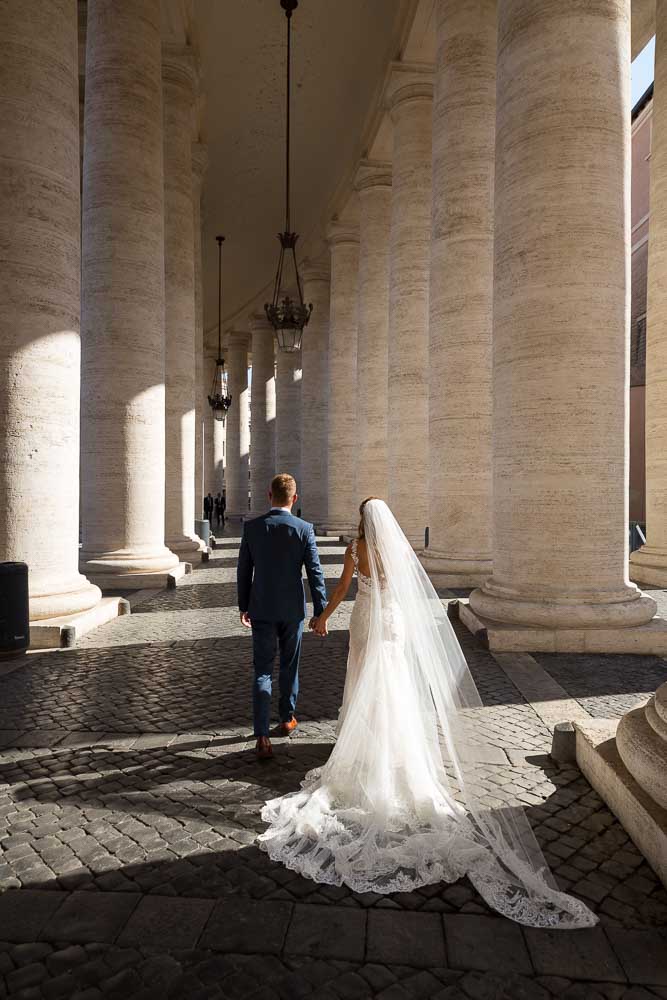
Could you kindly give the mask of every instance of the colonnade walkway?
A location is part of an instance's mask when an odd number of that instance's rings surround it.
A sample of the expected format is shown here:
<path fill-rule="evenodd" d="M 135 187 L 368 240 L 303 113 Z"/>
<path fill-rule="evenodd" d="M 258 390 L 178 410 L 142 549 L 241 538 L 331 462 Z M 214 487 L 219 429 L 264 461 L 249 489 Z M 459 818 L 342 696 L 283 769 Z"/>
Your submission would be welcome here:
<path fill-rule="evenodd" d="M 493 746 L 477 764 L 490 801 L 523 804 L 562 887 L 584 898 L 600 916 L 599 927 L 571 933 L 527 930 L 491 914 L 467 881 L 384 897 L 314 884 L 273 863 L 255 846 L 263 800 L 297 787 L 307 770 L 323 763 L 330 752 L 343 686 L 350 602 L 339 608 L 328 640 L 305 636 L 297 736 L 274 741 L 274 762 L 256 762 L 250 724 L 251 638 L 238 622 L 234 577 L 238 538 L 227 536 L 209 560 L 173 590 L 135 595 L 133 611 L 87 635 L 76 649 L 36 653 L 0 664 L 0 891 L 0 968 L 0 995 L 29 998 L 80 997 L 273 998 L 468 998 L 626 1000 L 667 996 L 667 894 L 623 830 L 573 764 L 557 765 L 549 756 L 552 723 L 558 719 L 620 716 L 665 680 L 667 664 L 659 657 L 492 654 L 457 624 L 457 630 L 485 703 L 478 718 Z M 319 551 L 330 583 L 339 575 L 343 550 L 333 539 L 321 539 Z"/>

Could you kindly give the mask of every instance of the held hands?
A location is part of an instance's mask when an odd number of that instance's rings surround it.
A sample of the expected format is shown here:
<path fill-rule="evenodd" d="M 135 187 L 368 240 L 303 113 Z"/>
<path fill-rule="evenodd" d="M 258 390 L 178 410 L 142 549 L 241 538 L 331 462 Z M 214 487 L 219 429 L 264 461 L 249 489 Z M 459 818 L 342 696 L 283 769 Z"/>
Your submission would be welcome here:
<path fill-rule="evenodd" d="M 328 635 L 328 630 L 326 620 L 323 615 L 312 617 L 309 623 L 309 629 L 315 632 L 319 636 L 323 638 Z"/>
<path fill-rule="evenodd" d="M 245 612 L 240 612 L 240 620 L 242 625 L 247 628 L 251 628 L 252 626 L 251 620 L 247 611 Z"/>

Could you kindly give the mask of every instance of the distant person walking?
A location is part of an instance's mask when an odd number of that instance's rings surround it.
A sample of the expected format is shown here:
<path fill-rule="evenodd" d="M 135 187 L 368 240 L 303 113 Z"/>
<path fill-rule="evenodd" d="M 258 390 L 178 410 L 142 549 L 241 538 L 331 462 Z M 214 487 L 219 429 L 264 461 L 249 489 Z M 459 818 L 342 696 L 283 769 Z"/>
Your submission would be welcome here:
<path fill-rule="evenodd" d="M 224 501 L 221 493 L 218 493 L 215 499 L 215 507 L 216 523 L 218 527 L 222 525 L 224 526 L 224 509 L 223 505 Z"/>
<path fill-rule="evenodd" d="M 203 507 L 204 505 L 204 519 L 207 519 L 212 525 L 214 504 L 214 499 L 210 491 L 204 498 Z"/>

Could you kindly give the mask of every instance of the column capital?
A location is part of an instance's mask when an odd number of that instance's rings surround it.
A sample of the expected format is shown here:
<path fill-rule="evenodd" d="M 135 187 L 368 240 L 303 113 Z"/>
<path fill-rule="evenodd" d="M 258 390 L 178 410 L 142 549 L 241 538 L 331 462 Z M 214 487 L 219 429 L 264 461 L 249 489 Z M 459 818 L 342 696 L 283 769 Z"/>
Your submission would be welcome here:
<path fill-rule="evenodd" d="M 354 187 L 357 192 L 362 192 L 372 188 L 381 187 L 386 187 L 390 188 L 392 184 L 392 164 L 387 161 L 377 161 L 366 159 L 362 159 L 359 164 L 354 180 Z"/>
<path fill-rule="evenodd" d="M 392 117 L 398 107 L 412 101 L 420 100 L 432 101 L 434 89 L 434 67 L 427 63 L 410 63 L 394 62 L 391 67 L 389 78 L 385 89 L 384 102 Z"/>
<path fill-rule="evenodd" d="M 323 281 L 328 283 L 330 280 L 330 267 L 328 262 L 316 261 L 307 259 L 302 262 L 301 271 L 301 275 L 305 283 L 317 281 Z"/>
<path fill-rule="evenodd" d="M 197 82 L 197 73 L 194 55 L 191 46 L 187 46 L 165 43 L 162 47 L 162 77 L 163 81 L 194 89 Z"/>
<path fill-rule="evenodd" d="M 257 309 L 248 314 L 248 323 L 251 334 L 261 330 L 265 330 L 273 335 L 273 328 L 266 315 L 265 311 Z"/>
<path fill-rule="evenodd" d="M 327 225 L 326 234 L 327 241 L 331 247 L 347 244 L 358 244 L 360 239 L 359 234 L 359 227 L 335 221 Z"/>
<path fill-rule="evenodd" d="M 237 349 L 242 350 L 249 350 L 250 334 L 248 330 L 243 330 L 233 329 L 227 331 L 225 337 L 227 350 Z"/>
<path fill-rule="evenodd" d="M 192 165 L 193 175 L 200 184 L 208 167 L 209 161 L 207 144 L 199 142 L 194 142 L 191 144 L 192 158 Z"/>

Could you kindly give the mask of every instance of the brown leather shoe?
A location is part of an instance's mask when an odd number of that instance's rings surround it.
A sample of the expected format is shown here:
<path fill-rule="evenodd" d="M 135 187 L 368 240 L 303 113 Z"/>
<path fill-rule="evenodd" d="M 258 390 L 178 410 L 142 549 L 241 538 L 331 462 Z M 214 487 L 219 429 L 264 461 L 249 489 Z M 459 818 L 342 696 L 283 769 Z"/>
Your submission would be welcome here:
<path fill-rule="evenodd" d="M 280 723 L 280 731 L 281 735 L 287 737 L 293 734 L 298 724 L 297 720 L 294 716 L 290 721 Z"/>
<path fill-rule="evenodd" d="M 257 739 L 256 750 L 257 756 L 259 760 L 267 760 L 272 758 L 273 754 L 271 743 L 269 738 L 265 736 L 262 736 Z"/>

